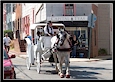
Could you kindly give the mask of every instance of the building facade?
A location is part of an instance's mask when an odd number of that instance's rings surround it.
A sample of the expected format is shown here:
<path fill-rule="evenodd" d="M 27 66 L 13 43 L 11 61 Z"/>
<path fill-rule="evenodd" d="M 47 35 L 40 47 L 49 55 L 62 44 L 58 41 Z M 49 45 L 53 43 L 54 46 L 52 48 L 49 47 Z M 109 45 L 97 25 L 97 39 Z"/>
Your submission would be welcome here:
<path fill-rule="evenodd" d="M 88 17 L 91 13 L 92 9 L 93 10 L 95 15 L 97 15 L 97 6 L 94 4 L 76 4 L 78 3 L 69 4 L 61 3 L 63 4 L 57 3 L 43 3 L 38 10 L 38 11 L 35 16 L 36 20 L 35 18 L 35 23 L 41 22 L 45 22 L 51 20 L 53 22 L 63 23 L 65 26 L 67 31 L 68 30 L 71 34 L 75 34 L 78 39 L 80 39 L 81 35 L 82 36 L 81 43 L 79 47 L 77 49 L 77 56 L 78 58 L 80 53 L 84 53 L 84 57 L 88 57 L 89 41 L 89 35 L 90 35 L 89 33 L 90 27 L 88 27 L 88 21 L 89 21 Z M 97 31 L 98 27 L 97 29 L 97 22 L 96 20 L 95 26 L 96 27 L 92 29 L 92 39 L 91 50 L 92 48 L 90 55 L 92 57 L 93 57 L 97 56 L 98 52 L 97 50 L 98 46 L 97 43 L 93 43 L 96 42 L 97 42 L 97 37 L 98 39 L 97 33 L 98 35 Z M 95 32 L 95 36 L 94 34 Z M 93 46 L 94 45 L 96 46 Z"/>
<path fill-rule="evenodd" d="M 85 4 L 75 3 L 71 4 L 61 3 L 33 3 L 21 3 L 19 6 L 19 4 L 17 5 L 16 14 L 16 21 L 20 20 L 16 24 L 16 30 L 20 29 L 19 30 L 19 33 L 22 40 L 26 35 L 27 34 L 31 34 L 30 27 L 31 24 L 35 23 L 39 23 L 46 22 L 50 20 L 53 22 L 62 23 L 63 23 L 70 34 L 75 34 L 76 36 L 81 42 L 80 46 L 77 47 L 77 56 L 78 58 L 80 53 L 84 53 L 84 56 L 82 57 L 94 57 L 98 56 L 98 51 L 100 48 L 104 48 L 107 49 L 108 54 L 112 54 L 113 53 L 112 48 L 113 44 L 112 40 L 113 40 L 112 32 L 113 34 L 112 17 L 112 5 L 108 4 L 89 4 L 83 3 Z M 91 28 L 90 24 L 91 22 L 89 18 L 92 18 L 88 16 L 92 15 L 90 14 L 95 14 L 96 18 L 96 20 L 93 26 L 95 28 L 92 28 L 92 34 L 91 34 L 90 33 L 90 28 Z M 88 41 L 90 40 L 90 35 L 91 35 L 91 41 L 92 42 Z M 91 52 L 89 53 L 89 48 Z M 92 45 L 90 47 L 89 43 L 90 44 Z M 102 35 L 107 35 L 105 36 Z M 80 39 L 81 38 L 83 39 Z"/>
<path fill-rule="evenodd" d="M 31 3 L 22 3 L 22 26 L 23 32 L 22 35 L 24 40 L 24 38 L 28 33 L 29 35 L 31 31 L 30 30 L 30 25 L 34 23 L 35 21 L 34 22 L 35 18 L 34 16 L 35 8 L 36 6 L 40 4 L 38 3 L 33 3 L 35 4 Z"/>
<path fill-rule="evenodd" d="M 107 50 L 108 54 L 111 54 L 112 52 L 112 46 L 111 48 L 112 42 L 112 22 L 109 21 L 112 21 L 112 16 L 110 12 L 113 12 L 110 10 L 111 8 L 110 4 L 79 4 L 75 3 L 71 4 L 55 3 L 42 3 L 40 7 L 38 7 L 38 10 L 35 14 L 35 23 L 44 22 L 49 21 L 47 20 L 52 20 L 53 22 L 57 22 L 62 23 L 66 26 L 66 30 L 70 31 L 70 33 L 75 34 L 77 37 L 78 39 L 82 34 L 82 42 L 81 47 L 79 47 L 77 51 L 79 51 L 79 52 L 77 55 L 78 58 L 80 53 L 85 53 L 84 56 L 85 57 L 94 57 L 98 56 L 98 50 L 101 48 L 105 48 Z M 97 18 L 96 18 L 97 20 L 95 22 L 94 28 L 92 28 L 91 48 L 89 45 L 90 33 L 90 29 L 88 25 L 89 21 L 88 23 L 89 19 L 87 18 L 92 12 L 90 11 L 93 11 L 93 14 L 95 14 Z M 89 53 L 89 46 L 91 50 L 90 49 L 91 53 L 89 55 L 88 51 Z M 107 36 L 102 36 L 105 35 Z"/>
<path fill-rule="evenodd" d="M 112 50 L 111 52 L 112 48 L 111 45 L 112 47 L 112 42 L 111 42 L 113 37 L 112 36 L 112 26 L 113 28 L 112 23 L 112 12 L 113 14 L 112 8 L 112 4 L 98 4 L 98 49 L 103 48 L 105 48 L 107 50 L 108 54 L 112 54 Z"/>
<path fill-rule="evenodd" d="M 22 26 L 21 28 L 22 20 L 22 4 L 18 3 L 16 3 L 15 8 L 15 14 L 16 12 L 15 19 L 16 17 L 15 21 L 15 25 L 16 27 L 14 31 L 15 31 L 15 38 L 23 39 L 22 38 Z"/>

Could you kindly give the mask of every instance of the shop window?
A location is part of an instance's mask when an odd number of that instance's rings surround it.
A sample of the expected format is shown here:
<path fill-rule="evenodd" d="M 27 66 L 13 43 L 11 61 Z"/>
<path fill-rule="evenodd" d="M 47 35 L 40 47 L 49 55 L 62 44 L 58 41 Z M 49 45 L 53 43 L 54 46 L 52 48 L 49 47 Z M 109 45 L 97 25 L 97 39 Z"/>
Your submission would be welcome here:
<path fill-rule="evenodd" d="M 80 35 L 80 31 L 78 29 L 77 33 L 77 37 L 76 35 L 77 39 Z"/>
<path fill-rule="evenodd" d="M 74 4 L 65 4 L 65 15 L 68 16 L 73 16 L 74 14 Z"/>
<path fill-rule="evenodd" d="M 86 33 L 85 32 L 87 31 L 83 30 L 81 32 L 81 37 L 82 39 L 86 39 Z"/>
<path fill-rule="evenodd" d="M 85 48 L 86 47 L 88 43 L 87 42 L 88 39 L 86 38 L 87 36 L 86 30 L 77 30 L 76 33 L 77 36 L 76 36 L 80 43 L 79 48 Z"/>

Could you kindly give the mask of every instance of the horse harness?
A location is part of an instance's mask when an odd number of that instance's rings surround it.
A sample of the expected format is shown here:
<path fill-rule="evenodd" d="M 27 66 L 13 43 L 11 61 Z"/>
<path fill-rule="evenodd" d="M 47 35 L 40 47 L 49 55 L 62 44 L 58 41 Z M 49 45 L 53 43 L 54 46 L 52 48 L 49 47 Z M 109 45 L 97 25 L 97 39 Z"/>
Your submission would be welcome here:
<path fill-rule="evenodd" d="M 57 36 L 56 44 L 55 42 L 54 46 L 56 50 L 57 49 L 59 51 L 71 51 L 72 49 L 71 50 L 72 42 L 71 44 L 70 40 L 67 39 L 68 43 L 69 41 L 70 48 L 66 48 L 62 49 L 58 48 L 57 46 L 60 40 Z"/>

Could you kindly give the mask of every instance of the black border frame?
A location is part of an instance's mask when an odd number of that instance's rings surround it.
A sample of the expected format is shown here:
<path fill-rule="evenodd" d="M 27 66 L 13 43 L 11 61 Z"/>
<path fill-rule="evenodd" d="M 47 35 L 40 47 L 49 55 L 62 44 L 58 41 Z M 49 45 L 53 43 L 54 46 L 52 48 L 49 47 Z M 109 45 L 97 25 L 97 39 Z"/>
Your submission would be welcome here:
<path fill-rule="evenodd" d="M 1 6 L 1 12 L 0 13 L 1 15 L 0 15 L 1 17 L 0 18 L 1 23 L 0 24 L 1 25 L 1 28 L 0 29 L 1 32 L 0 32 L 2 37 L 1 37 L 1 42 L 0 45 L 1 45 L 1 51 L 0 52 L 1 52 L 1 54 L 0 57 L 2 62 L 0 62 L 1 63 L 0 73 L 2 74 L 0 75 L 1 77 L 0 77 L 0 81 L 2 81 L 3 80 L 2 71 L 3 71 L 2 66 L 3 66 L 3 61 L 2 61 L 2 52 L 4 51 L 2 49 L 3 47 L 2 46 L 3 41 L 2 38 L 3 38 L 3 35 L 2 34 L 3 34 L 3 28 L 2 28 L 3 27 L 3 22 L 2 21 L 3 21 L 3 15 L 2 12 L 3 12 L 3 3 L 36 3 L 36 2 L 41 3 L 42 2 L 42 3 L 52 3 L 53 2 L 53 3 L 64 3 L 66 1 L 66 3 L 76 3 L 77 2 L 77 3 L 89 3 L 90 2 L 90 3 L 113 3 L 115 0 L 96 0 L 96 1 L 95 0 L 72 0 L 70 1 L 68 0 L 68 1 L 67 0 L 64 0 L 62 1 L 62 0 L 55 1 L 55 0 L 50 0 L 49 2 L 48 0 L 40 0 L 38 1 L 38 0 L 33 0 L 31 1 L 31 0 L 16 0 L 16 1 L 15 0 L 1 0 L 0 6 Z M 114 4 L 113 4 L 113 9 L 114 9 Z M 114 18 L 114 14 L 113 14 L 113 18 Z M 33 2 L 33 1 L 35 1 Z M 114 13 L 114 12 L 113 12 Z M 2 19 L 1 18 L 2 18 Z M 114 24 L 114 23 L 113 23 Z M 113 56 L 112 56 L 113 57 Z M 112 58 L 113 59 L 113 58 Z M 11 80 L 12 81 L 12 80 Z M 14 81 L 15 81 L 15 80 Z"/>

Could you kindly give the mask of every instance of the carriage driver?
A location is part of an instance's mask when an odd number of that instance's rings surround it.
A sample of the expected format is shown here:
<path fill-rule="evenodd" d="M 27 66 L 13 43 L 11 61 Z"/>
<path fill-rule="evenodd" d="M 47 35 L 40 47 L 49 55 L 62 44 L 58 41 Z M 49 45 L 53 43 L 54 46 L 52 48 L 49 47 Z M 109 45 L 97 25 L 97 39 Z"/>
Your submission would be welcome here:
<path fill-rule="evenodd" d="M 53 36 L 54 35 L 54 31 L 52 26 L 52 22 L 50 21 L 49 20 L 47 24 L 44 28 L 45 37 L 46 36 Z"/>

